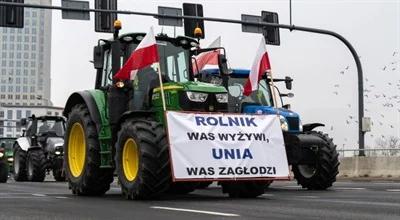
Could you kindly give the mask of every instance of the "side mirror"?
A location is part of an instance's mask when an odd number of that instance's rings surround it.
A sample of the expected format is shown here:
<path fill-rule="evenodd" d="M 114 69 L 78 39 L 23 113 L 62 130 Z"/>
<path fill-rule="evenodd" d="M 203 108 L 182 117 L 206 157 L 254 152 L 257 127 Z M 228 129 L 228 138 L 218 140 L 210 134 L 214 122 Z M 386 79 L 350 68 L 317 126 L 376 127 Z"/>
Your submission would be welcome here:
<path fill-rule="evenodd" d="M 103 67 L 104 52 L 102 47 L 100 46 L 95 46 L 93 52 L 94 50 L 93 55 L 93 60 L 94 68 L 98 69 L 102 69 Z"/>
<path fill-rule="evenodd" d="M 280 96 L 282 97 L 286 97 L 290 98 L 294 97 L 294 94 L 293 93 L 289 93 L 285 94 L 281 93 Z"/>
<path fill-rule="evenodd" d="M 286 89 L 291 90 L 292 88 L 292 83 L 293 79 L 290 77 L 286 76 L 285 79 L 285 81 Z"/>
<path fill-rule="evenodd" d="M 20 126 L 26 126 L 27 125 L 27 121 L 26 118 L 22 118 L 20 121 Z"/>

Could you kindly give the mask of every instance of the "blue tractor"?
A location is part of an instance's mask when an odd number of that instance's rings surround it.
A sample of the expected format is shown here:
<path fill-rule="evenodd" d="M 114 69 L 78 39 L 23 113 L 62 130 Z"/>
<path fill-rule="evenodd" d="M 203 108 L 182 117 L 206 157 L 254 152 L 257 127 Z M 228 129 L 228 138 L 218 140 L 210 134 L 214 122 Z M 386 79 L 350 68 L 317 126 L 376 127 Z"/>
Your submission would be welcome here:
<path fill-rule="evenodd" d="M 336 147 L 328 135 L 314 129 L 325 124 L 318 123 L 306 124 L 302 125 L 299 114 L 290 110 L 290 105 L 283 105 L 282 97 L 287 96 L 292 96 L 292 93 L 285 94 L 281 94 L 277 86 L 273 87 L 271 82 L 285 82 L 286 88 L 290 90 L 292 86 L 292 80 L 289 76 L 284 79 L 273 79 L 265 74 L 259 84 L 258 90 L 253 92 L 248 96 L 243 95 L 244 86 L 248 78 L 250 71 L 245 69 L 231 69 L 228 74 L 220 74 L 220 69 L 208 69 L 201 72 L 197 77 L 200 81 L 205 81 L 217 84 L 222 84 L 226 86 L 229 92 L 228 103 L 228 112 L 258 114 L 275 114 L 279 115 L 289 164 L 299 185 L 310 190 L 323 190 L 329 188 L 335 182 L 338 171 L 339 162 Z M 281 103 L 281 107 L 277 107 L 272 94 L 274 88 Z"/>

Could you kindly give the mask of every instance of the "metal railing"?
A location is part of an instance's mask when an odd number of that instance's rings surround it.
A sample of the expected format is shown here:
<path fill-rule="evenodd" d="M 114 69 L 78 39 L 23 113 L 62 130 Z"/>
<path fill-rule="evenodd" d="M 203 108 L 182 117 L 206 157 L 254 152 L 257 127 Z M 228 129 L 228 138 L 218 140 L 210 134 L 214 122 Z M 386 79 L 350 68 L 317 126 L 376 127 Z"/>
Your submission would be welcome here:
<path fill-rule="evenodd" d="M 370 149 L 337 149 L 338 153 L 339 153 L 339 157 L 350 157 L 359 156 L 361 151 L 363 151 L 364 155 L 368 157 L 380 156 L 385 157 L 396 157 L 396 156 L 400 157 L 400 148 L 372 148 Z"/>

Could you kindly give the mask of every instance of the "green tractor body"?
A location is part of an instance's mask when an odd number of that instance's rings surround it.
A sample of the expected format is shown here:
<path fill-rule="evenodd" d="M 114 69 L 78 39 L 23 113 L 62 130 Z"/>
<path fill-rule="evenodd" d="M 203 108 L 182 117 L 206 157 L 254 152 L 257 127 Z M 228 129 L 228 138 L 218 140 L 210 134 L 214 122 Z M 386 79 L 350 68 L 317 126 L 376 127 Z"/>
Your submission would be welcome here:
<path fill-rule="evenodd" d="M 69 97 L 64 110 L 64 116 L 68 117 L 65 143 L 64 147 L 67 179 L 73 193 L 85 195 L 100 195 L 106 192 L 113 179 L 113 175 L 115 168 L 121 184 L 122 193 L 126 198 L 135 199 L 145 199 L 155 197 L 166 191 L 191 191 L 195 189 L 195 184 L 173 184 L 171 180 L 171 173 L 163 107 L 157 66 L 151 66 L 137 72 L 134 80 L 117 81 L 113 77 L 127 60 L 145 34 L 139 33 L 122 35 L 112 40 L 100 40 L 98 45 L 94 49 L 94 65 L 97 70 L 95 89 L 76 92 Z M 191 48 L 197 47 L 197 41 L 187 37 L 181 37 L 171 38 L 165 35 L 156 36 L 160 60 L 159 66 L 162 76 L 166 110 L 205 112 L 227 112 L 227 91 L 225 87 L 193 80 L 191 56 Z"/>

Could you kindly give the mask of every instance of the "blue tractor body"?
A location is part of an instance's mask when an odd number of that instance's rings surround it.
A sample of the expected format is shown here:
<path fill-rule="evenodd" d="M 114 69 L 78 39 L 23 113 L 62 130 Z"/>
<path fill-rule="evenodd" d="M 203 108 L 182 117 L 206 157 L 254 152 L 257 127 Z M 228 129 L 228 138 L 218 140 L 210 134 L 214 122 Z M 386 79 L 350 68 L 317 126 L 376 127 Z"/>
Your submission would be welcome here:
<path fill-rule="evenodd" d="M 242 113 L 257 114 L 277 114 L 283 116 L 287 120 L 289 128 L 287 132 L 292 133 L 296 133 L 301 132 L 300 123 L 300 118 L 299 114 L 290 110 L 283 108 L 276 108 L 272 106 L 261 105 L 256 103 L 248 103 L 242 107 L 241 110 Z M 232 69 L 229 75 L 230 78 L 234 78 L 247 79 L 249 75 L 250 71 L 247 69 Z M 207 69 L 202 71 L 203 73 L 217 76 L 221 75 L 219 69 Z"/>

